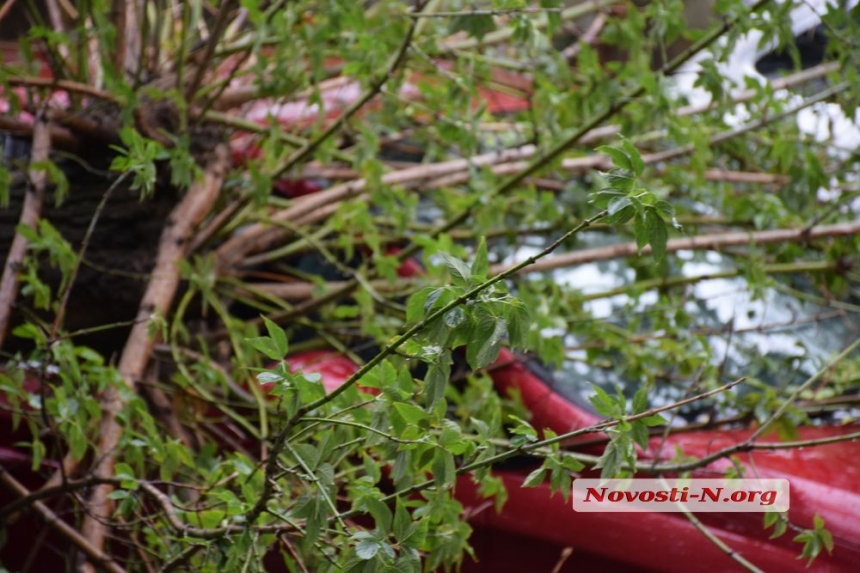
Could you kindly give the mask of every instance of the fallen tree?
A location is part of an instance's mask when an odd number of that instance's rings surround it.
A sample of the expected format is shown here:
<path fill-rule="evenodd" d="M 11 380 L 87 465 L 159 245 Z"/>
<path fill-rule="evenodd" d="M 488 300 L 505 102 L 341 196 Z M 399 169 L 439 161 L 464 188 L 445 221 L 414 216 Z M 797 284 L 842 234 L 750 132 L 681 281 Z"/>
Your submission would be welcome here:
<path fill-rule="evenodd" d="M 697 471 L 736 454 L 779 449 L 757 429 L 742 443 L 696 461 L 638 460 L 633 444 L 661 412 L 702 402 L 729 428 L 753 422 L 791 434 L 816 404 L 857 390 L 855 346 L 802 383 L 747 393 L 711 344 L 671 342 L 757 330 L 698 324 L 683 287 L 704 279 L 669 276 L 683 269 L 682 251 L 717 252 L 734 267 L 711 274 L 746 279 L 750 293 L 781 286 L 840 304 L 838 318 L 853 324 L 857 291 L 856 151 L 833 148 L 834 136 L 816 139 L 800 130 L 796 119 L 811 108 L 857 105 L 852 20 L 836 10 L 825 18 L 834 58 L 768 83 L 727 86 L 707 50 L 773 17 L 785 38 L 793 35 L 775 2 L 737 3 L 707 30 L 691 35 L 675 2 L 656 2 L 641 9 L 616 2 L 506 4 L 491 1 L 466 11 L 442 2 L 120 2 L 7 3 L 0 10 L 0 31 L 16 18 L 28 21 L 0 69 L 0 123 L 7 158 L 1 172 L 0 346 L 8 363 L 0 378 L 3 431 L 23 433 L 24 450 L 2 442 L 0 481 L 9 493 L 0 511 L 4 528 L 35 514 L 57 532 L 49 544 L 76 550 L 81 571 L 264 570 L 430 570 L 460 563 L 469 551 L 470 524 L 453 492 L 460 479 L 472 479 L 501 506 L 505 493 L 490 469 L 513 456 L 535 456 L 557 490 L 585 467 L 616 473 Z M 611 360 L 617 380 L 641 386 L 635 412 L 600 413 L 612 418 L 559 436 L 513 416 L 524 408 L 486 382 L 506 345 L 558 366 L 567 348 L 588 349 L 587 361 Z M 637 279 L 605 294 L 628 296 L 627 312 L 639 312 L 644 291 L 661 297 L 646 319 L 601 317 L 583 301 L 599 299 L 549 273 L 607 260 L 622 261 Z M 289 356 L 320 349 L 333 350 L 355 362 L 336 387 L 321 384 L 312 364 L 302 373 Z M 827 544 L 818 521 L 798 524 L 781 518 L 799 532 L 806 556 L 816 557 Z M 608 445 L 599 457 L 558 447 L 585 433 L 604 434 Z M 647 406 L 659 381 L 681 379 L 685 390 L 666 406 Z M 666 88 L 674 73 L 692 69 L 700 78 L 694 94 Z M 856 433 L 786 442 L 789 449 L 854 441 Z M 693 525 L 743 567 L 756 568 L 691 516 Z M 823 80 L 805 98 L 779 91 Z M 30 559 L 11 547 L 0 554 L 18 566 Z M 612 449 L 623 442 L 632 454 L 621 459 Z"/>

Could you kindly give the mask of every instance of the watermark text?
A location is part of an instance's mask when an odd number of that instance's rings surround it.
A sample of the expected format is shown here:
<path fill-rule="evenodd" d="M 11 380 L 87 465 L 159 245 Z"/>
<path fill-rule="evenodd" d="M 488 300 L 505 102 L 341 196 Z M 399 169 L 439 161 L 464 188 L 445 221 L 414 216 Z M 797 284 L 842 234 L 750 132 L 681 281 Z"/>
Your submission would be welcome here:
<path fill-rule="evenodd" d="M 574 510 L 582 512 L 677 512 L 685 509 L 695 512 L 786 512 L 790 505 L 788 479 L 670 479 L 618 479 L 612 480 L 590 479 L 574 479 L 572 497 Z"/>

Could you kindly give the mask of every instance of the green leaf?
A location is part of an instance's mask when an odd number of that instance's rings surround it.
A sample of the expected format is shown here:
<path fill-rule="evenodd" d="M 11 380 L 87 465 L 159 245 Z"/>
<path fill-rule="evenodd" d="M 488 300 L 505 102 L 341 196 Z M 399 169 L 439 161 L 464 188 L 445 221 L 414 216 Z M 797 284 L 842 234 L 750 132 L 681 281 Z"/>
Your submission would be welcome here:
<path fill-rule="evenodd" d="M 199 512 L 200 518 L 200 522 L 202 527 L 210 529 L 218 527 L 226 517 L 226 512 L 218 509 L 213 509 L 211 510 L 206 510 Z"/>
<path fill-rule="evenodd" d="M 425 306 L 431 293 L 438 290 L 432 287 L 429 287 L 422 289 L 410 296 L 406 306 L 406 318 L 408 323 L 415 323 L 420 321 L 425 316 L 426 310 Z"/>
<path fill-rule="evenodd" d="M 820 530 L 824 528 L 825 523 L 822 517 L 817 513 L 814 516 L 813 524 L 815 530 Z"/>
<path fill-rule="evenodd" d="M 271 338 L 277 351 L 280 355 L 282 357 L 286 356 L 288 349 L 288 343 L 285 331 L 278 325 L 266 317 L 262 316 L 265 325 L 270 338 Z"/>
<path fill-rule="evenodd" d="M 392 513 L 388 505 L 373 497 L 368 496 L 364 500 L 368 511 L 374 519 L 375 525 L 381 534 L 387 535 L 391 531 L 392 519 Z"/>
<path fill-rule="evenodd" d="M 480 369 L 494 362 L 497 358 L 500 351 L 504 336 L 507 331 L 507 321 L 502 317 L 495 316 L 488 312 L 479 308 L 476 319 L 469 334 L 469 340 L 467 346 L 467 360 L 472 369 Z"/>
<path fill-rule="evenodd" d="M 648 208 L 645 212 L 645 224 L 648 240 L 652 248 L 652 255 L 658 262 L 665 257 L 668 239 L 668 232 L 665 223 L 655 210 Z"/>
<path fill-rule="evenodd" d="M 571 472 L 577 472 L 583 469 L 585 466 L 583 463 L 569 455 L 565 455 L 562 460 L 562 464 L 564 468 Z"/>
<path fill-rule="evenodd" d="M 772 534 L 769 539 L 775 539 L 780 537 L 786 533 L 787 529 L 787 520 L 784 519 L 777 522 L 775 526 Z"/>
<path fill-rule="evenodd" d="M 120 462 L 117 462 L 114 467 L 114 475 L 117 479 L 128 480 L 134 480 L 135 476 L 134 472 L 128 464 Z"/>
<path fill-rule="evenodd" d="M 392 473 L 392 478 L 396 483 L 400 483 L 407 475 L 409 471 L 409 467 L 412 457 L 411 451 L 405 450 L 401 450 L 395 455 Z"/>
<path fill-rule="evenodd" d="M 631 423 L 631 433 L 634 440 L 641 448 L 646 449 L 648 445 L 649 437 L 648 426 L 640 421 L 635 421 Z"/>
<path fill-rule="evenodd" d="M 628 140 L 625 137 L 622 141 L 622 146 L 630 161 L 631 166 L 630 168 L 637 176 L 641 175 L 645 167 L 645 163 L 636 147 Z"/>
<path fill-rule="evenodd" d="M 512 444 L 518 446 L 528 442 L 533 442 L 537 440 L 537 432 L 528 422 L 512 414 L 508 417 L 515 422 L 515 425 L 508 430 L 515 435 L 515 438 L 511 440 Z"/>
<path fill-rule="evenodd" d="M 615 440 L 611 440 L 607 445 L 603 453 L 594 467 L 596 469 L 601 469 L 601 478 L 612 478 L 616 476 L 622 468 L 625 460 L 624 453 L 618 446 L 618 444 Z"/>
<path fill-rule="evenodd" d="M 414 380 L 411 371 L 407 368 L 401 368 L 397 375 L 397 387 L 402 391 L 408 394 L 412 394 L 414 390 Z"/>
<path fill-rule="evenodd" d="M 43 459 L 46 451 L 44 443 L 38 439 L 33 439 L 31 443 L 31 456 L 32 458 L 31 469 L 35 471 L 40 468 Z"/>
<path fill-rule="evenodd" d="M 638 414 L 645 411 L 648 407 L 648 396 L 646 388 L 642 387 L 635 394 L 632 403 L 632 407 L 633 409 L 632 414 Z"/>
<path fill-rule="evenodd" d="M 374 484 L 378 483 L 381 478 L 381 464 L 366 453 L 362 453 L 362 464 L 366 475 L 371 478 L 371 483 Z"/>
<path fill-rule="evenodd" d="M 276 342 L 271 337 L 256 337 L 246 339 L 247 342 L 256 350 L 262 353 L 271 360 L 279 360 L 283 359 L 285 355 L 280 350 Z"/>
<path fill-rule="evenodd" d="M 539 468 L 534 470 L 528 474 L 521 487 L 536 487 L 542 483 L 545 479 L 546 470 L 543 466 Z"/>
<path fill-rule="evenodd" d="M 766 529 L 773 526 L 774 530 L 769 539 L 775 539 L 783 535 L 787 529 L 787 519 L 785 513 L 770 512 L 764 513 L 764 528 Z"/>
<path fill-rule="evenodd" d="M 633 229 L 635 241 L 640 255 L 642 250 L 649 242 L 649 236 L 644 213 L 637 213 L 633 220 Z"/>
<path fill-rule="evenodd" d="M 590 200 L 597 208 L 608 208 L 609 203 L 615 199 L 624 198 L 628 198 L 628 193 L 619 189 L 611 188 L 604 188 L 597 192 L 592 194 Z"/>
<path fill-rule="evenodd" d="M 88 448 L 88 444 L 84 433 L 80 426 L 76 424 L 72 424 L 69 428 L 68 436 L 71 456 L 76 460 L 82 459 Z"/>
<path fill-rule="evenodd" d="M 369 371 L 361 380 L 361 385 L 370 388 L 377 388 L 381 389 L 391 386 L 398 375 L 397 370 L 390 361 L 386 360 L 381 363 Z"/>
<path fill-rule="evenodd" d="M 466 32 L 468 36 L 481 40 L 487 34 L 495 30 L 496 26 L 495 22 L 492 16 L 488 14 L 463 14 L 452 19 L 451 24 L 451 34 L 462 31 Z"/>
<path fill-rule="evenodd" d="M 114 500 L 114 501 L 127 499 L 126 498 L 130 496 L 130 492 L 122 489 L 118 489 L 113 491 L 108 494 L 108 499 Z"/>
<path fill-rule="evenodd" d="M 608 220 L 614 215 L 615 215 L 620 211 L 632 206 L 631 199 L 627 196 L 616 196 L 611 199 L 608 204 L 607 208 Z"/>
<path fill-rule="evenodd" d="M 265 372 L 261 372 L 256 375 L 257 381 L 262 384 L 283 382 L 285 379 L 283 376 L 274 372 L 267 371 Z"/>
<path fill-rule="evenodd" d="M 412 404 L 403 402 L 396 402 L 392 405 L 399 415 L 409 424 L 417 425 L 428 417 L 426 412 L 422 409 Z"/>
<path fill-rule="evenodd" d="M 611 188 L 618 189 L 627 193 L 632 192 L 635 187 L 636 179 L 634 175 L 631 171 L 623 169 L 614 169 L 604 175 Z"/>
<path fill-rule="evenodd" d="M 433 470 L 433 478 L 434 482 L 437 487 L 442 487 L 446 485 L 453 484 L 456 478 L 454 457 L 451 453 L 441 449 L 437 449 L 435 454 L 432 468 Z"/>
<path fill-rule="evenodd" d="M 528 334 L 531 324 L 531 318 L 529 310 L 527 306 L 519 300 L 515 300 L 508 307 L 507 319 L 508 325 L 508 337 L 510 345 L 515 348 L 524 348 L 528 342 Z"/>
<path fill-rule="evenodd" d="M 824 547 L 828 552 L 828 553 L 832 553 L 834 548 L 834 543 L 833 538 L 831 532 L 825 529 L 821 529 L 818 533 Z"/>
<path fill-rule="evenodd" d="M 599 414 L 612 418 L 618 417 L 623 414 L 619 409 L 616 399 L 607 394 L 601 387 L 593 384 L 592 386 L 595 391 L 595 395 L 590 397 L 589 400 Z"/>
<path fill-rule="evenodd" d="M 355 546 L 356 554 L 360 559 L 367 560 L 373 559 L 377 554 L 379 552 L 380 546 L 379 542 L 372 540 L 362 540 Z"/>
<path fill-rule="evenodd" d="M 464 286 L 469 283 L 471 276 L 470 268 L 462 261 L 446 253 L 441 253 L 441 256 L 445 262 L 454 283 L 459 286 Z"/>
<path fill-rule="evenodd" d="M 471 275 L 474 277 L 485 278 L 488 271 L 488 256 L 486 240 L 484 237 L 481 237 L 474 259 L 471 266 Z"/>
<path fill-rule="evenodd" d="M 402 544 L 407 540 L 411 532 L 412 520 L 403 500 L 399 498 L 396 501 L 395 511 L 393 523 L 393 532 L 396 540 Z"/>
<path fill-rule="evenodd" d="M 447 360 L 437 361 L 430 365 L 425 380 L 425 389 L 428 408 L 432 408 L 436 403 L 444 397 L 445 392 L 450 375 L 450 357 Z"/>
<path fill-rule="evenodd" d="M 428 295 L 425 301 L 422 316 L 430 313 L 439 308 L 443 307 L 455 298 L 455 290 L 451 287 L 442 287 L 437 289 L 433 289 Z"/>
<path fill-rule="evenodd" d="M 674 207 L 668 201 L 662 200 L 657 200 L 653 206 L 657 211 L 657 212 L 670 219 L 674 218 L 675 214 Z"/>
<path fill-rule="evenodd" d="M 667 420 L 663 416 L 659 414 L 655 414 L 642 419 L 640 421 L 648 426 L 654 427 L 655 426 L 662 426 L 667 424 Z"/>
<path fill-rule="evenodd" d="M 615 166 L 622 170 L 633 171 L 634 169 L 633 164 L 627 154 L 620 149 L 609 146 L 600 146 L 596 148 L 596 152 L 605 154 L 609 156 Z"/>
<path fill-rule="evenodd" d="M 464 323 L 467 319 L 466 312 L 459 306 L 452 309 L 444 315 L 442 319 L 445 326 L 451 329 L 455 329 Z"/>

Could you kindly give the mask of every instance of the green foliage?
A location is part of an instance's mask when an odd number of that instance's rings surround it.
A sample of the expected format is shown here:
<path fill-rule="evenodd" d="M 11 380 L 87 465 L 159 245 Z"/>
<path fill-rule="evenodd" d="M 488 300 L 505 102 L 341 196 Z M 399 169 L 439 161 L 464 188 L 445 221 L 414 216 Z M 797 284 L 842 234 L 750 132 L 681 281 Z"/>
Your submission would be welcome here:
<path fill-rule="evenodd" d="M 799 534 L 794 539 L 795 542 L 803 543 L 803 548 L 799 559 L 808 559 L 807 566 L 809 566 L 817 556 L 821 553 L 822 549 L 826 549 L 828 553 L 832 553 L 834 546 L 832 535 L 825 527 L 824 521 L 817 513 L 814 518 L 814 525 L 812 529 L 805 530 Z"/>
<path fill-rule="evenodd" d="M 114 146 L 115 151 L 119 154 L 111 163 L 111 169 L 120 172 L 133 171 L 132 189 L 140 190 L 142 198 L 146 198 L 154 193 L 157 172 L 156 167 L 156 161 L 167 157 L 162 146 L 155 141 L 141 136 L 136 130 L 129 128 L 123 128 L 119 134 L 124 147 Z"/>
<path fill-rule="evenodd" d="M 606 223 L 613 225 L 621 225 L 632 220 L 635 240 L 640 251 L 647 245 L 651 246 L 653 256 L 658 262 L 665 257 L 668 238 L 667 218 L 678 231 L 681 226 L 677 223 L 673 206 L 667 201 L 659 199 L 655 194 L 642 187 L 637 186 L 638 178 L 642 176 L 645 164 L 638 151 L 627 139 L 622 139 L 622 147 L 601 146 L 596 150 L 609 156 L 616 168 L 602 175 L 609 186 L 592 195 L 592 204 L 607 211 Z"/>
<path fill-rule="evenodd" d="M 619 423 L 609 430 L 610 441 L 594 468 L 601 468 L 601 477 L 613 477 L 635 472 L 636 460 L 635 444 L 644 449 L 648 448 L 649 427 L 662 425 L 667 422 L 661 415 L 655 414 L 630 421 L 626 419 L 626 399 L 619 389 L 616 396 L 611 396 L 595 384 L 596 394 L 590 399 L 597 413 L 612 419 L 618 419 Z M 632 415 L 635 416 L 647 411 L 648 397 L 647 388 L 641 388 L 636 392 L 632 402 Z"/>
<path fill-rule="evenodd" d="M 752 14 L 741 0 L 719 1 L 711 31 L 688 28 L 682 1 L 664 0 L 619 12 L 611 1 L 327 2 L 149 3 L 137 31 L 147 49 L 121 61 L 115 48 L 123 38 L 107 0 L 87 0 L 66 32 L 35 25 L 20 46 L 21 65 L 1 64 L 0 81 L 11 115 L 42 110 L 49 91 L 40 68 L 73 83 L 69 107 L 51 121 L 59 134 L 79 135 L 75 120 L 96 117 L 121 145 L 86 150 L 129 178 L 118 180 L 169 221 L 163 202 L 201 178 L 211 143 L 232 136 L 233 153 L 253 156 L 228 174 L 212 212 L 186 244 L 198 249 L 178 262 L 182 282 L 165 317 L 141 309 L 154 350 L 139 348 L 152 366 L 139 381 L 119 373 L 123 344 L 104 354 L 87 347 L 58 318 L 85 283 L 70 284 L 79 269 L 152 282 L 148 269 L 102 269 L 90 252 L 115 245 L 84 245 L 44 213 L 37 227 L 16 227 L 29 248 L 17 272 L 23 318 L 9 333 L 20 349 L 0 376 L 0 389 L 13 426 L 32 436 L 22 446 L 36 471 L 67 458 L 87 482 L 97 461 L 113 455 L 112 512 L 98 518 L 113 527 L 106 550 L 133 570 L 263 571 L 264 556 L 294 571 L 450 571 L 470 556 L 470 526 L 457 492 L 471 486 L 501 512 L 510 493 L 496 470 L 504 459 L 523 458 L 523 488 L 548 488 L 566 500 L 578 472 L 599 469 L 602 477 L 629 476 L 645 468 L 639 457 L 668 419 L 649 410 L 746 376 L 743 387 L 688 407 L 715 423 L 753 420 L 792 440 L 810 419 L 808 403 L 857 393 L 858 365 L 853 357 L 819 370 L 829 340 L 799 341 L 792 355 L 764 352 L 756 337 L 772 329 L 755 305 L 792 308 L 788 322 L 815 322 L 838 313 L 850 327 L 857 311 L 856 237 L 771 241 L 669 250 L 672 239 L 855 223 L 856 158 L 800 132 L 794 101 L 755 79 L 732 87 L 719 72 L 729 50 L 752 25 L 764 30 L 795 58 L 786 1 Z M 587 397 L 604 424 L 560 435 L 536 422 L 516 394 L 500 395 L 491 376 L 505 347 L 540 359 L 572 393 Z M 724 23 L 728 29 L 714 58 L 704 58 L 694 84 L 713 101 L 695 114 L 657 68 L 679 51 L 675 42 L 706 38 Z M 828 50 L 848 86 L 822 97 L 852 114 L 857 106 L 857 22 L 834 9 L 824 19 L 833 35 Z M 52 209 L 62 210 L 79 198 L 62 151 L 28 168 L 47 172 Z M 749 316 L 726 318 L 699 285 L 712 279 L 749 296 Z M 820 517 L 795 537 L 805 560 L 833 550 L 834 539 Z M 298 352 L 323 349 L 351 358 L 357 367 L 333 374 L 293 359 Z M 19 203 L 28 169 L 18 164 L 0 167 L 0 208 Z M 62 492 L 64 516 L 97 514 L 86 500 L 94 482 Z M 570 449 L 568 440 L 589 433 L 609 438 L 597 458 Z M 284 197 L 278 189 L 309 182 L 332 186 L 321 199 Z M 171 109 L 166 125 L 143 131 L 138 119 L 153 102 Z M 121 433 L 110 453 L 101 452 L 106 410 L 114 413 Z M 765 513 L 764 524 L 778 538 L 792 525 L 786 516 Z M 406 259 L 424 263 L 410 278 L 400 276 Z M 665 464 L 696 465 L 696 460 L 679 451 Z M 808 385 L 809 371 L 827 371 L 826 384 Z M 737 457 L 727 475 L 746 475 L 750 468 Z M 261 116 L 260 110 L 301 112 L 289 119 Z M 96 174 L 105 167 L 74 158 L 81 169 Z M 196 91 L 188 86 L 199 68 L 207 71 Z"/>

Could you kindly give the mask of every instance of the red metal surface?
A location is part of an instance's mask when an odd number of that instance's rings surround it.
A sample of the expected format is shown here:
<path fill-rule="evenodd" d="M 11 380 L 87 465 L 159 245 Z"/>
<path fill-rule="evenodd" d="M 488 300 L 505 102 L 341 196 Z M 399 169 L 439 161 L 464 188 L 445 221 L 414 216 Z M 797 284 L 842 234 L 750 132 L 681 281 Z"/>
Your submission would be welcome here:
<path fill-rule="evenodd" d="M 288 358 L 288 363 L 292 372 L 317 373 L 321 375 L 321 382 L 329 393 L 338 387 L 353 374 L 357 371 L 357 367 L 353 361 L 339 353 L 331 351 L 308 351 L 293 355 Z M 264 389 L 271 385 L 263 385 Z"/>
<path fill-rule="evenodd" d="M 460 479 L 455 495 L 468 508 L 486 507 L 469 521 L 480 531 L 485 544 L 477 549 L 479 561 L 465 567 L 466 572 L 512 572 L 533 571 L 531 544 L 535 538 L 542 542 L 543 552 L 556 556 L 567 546 L 574 550 L 563 571 L 582 571 L 582 560 L 600 559 L 611 565 L 612 571 L 659 571 L 669 573 L 740 571 L 736 564 L 689 523 L 682 514 L 660 513 L 576 513 L 559 493 L 552 497 L 548 485 L 524 489 L 520 487 L 525 475 L 513 472 L 499 472 L 509 492 L 508 502 L 500 514 L 486 504 L 469 479 Z M 761 514 L 724 514 L 730 516 L 723 520 L 707 520 L 709 528 L 734 549 L 765 571 L 781 572 L 806 571 L 847 573 L 855 570 L 860 554 L 856 546 L 840 544 L 832 557 L 820 556 L 811 570 L 797 558 L 800 546 L 790 542 L 791 534 L 771 542 L 763 532 Z M 497 547 L 493 540 L 495 535 L 504 540 L 510 557 L 506 563 L 498 563 L 491 554 Z M 737 521 L 751 521 L 758 529 L 758 536 L 731 530 Z"/>
<path fill-rule="evenodd" d="M 738 566 L 699 532 L 682 514 L 576 513 L 560 494 L 552 495 L 547 484 L 525 490 L 519 486 L 532 467 L 519 471 L 499 471 L 506 484 L 510 498 L 500 515 L 479 496 L 469 478 L 460 478 L 456 493 L 468 512 L 478 512 L 471 522 L 481 532 L 480 539 L 488 547 L 496 535 L 505 540 L 511 558 L 502 564 L 490 555 L 486 562 L 470 564 L 465 571 L 525 571 L 530 569 L 533 539 L 540 539 L 548 553 L 557 557 L 565 546 L 575 548 L 561 571 L 574 571 L 594 556 L 614 561 L 619 570 L 680 572 L 736 570 Z M 811 569 L 797 559 L 801 546 L 793 542 L 791 532 L 776 540 L 769 540 L 760 514 L 703 514 L 699 516 L 717 536 L 765 571 L 799 571 L 854 572 L 860 562 L 860 444 L 852 441 L 809 448 L 739 454 L 735 457 L 749 469 L 749 477 L 788 478 L 791 489 L 791 522 L 802 528 L 812 527 L 814 514 L 822 516 L 837 545 L 833 555 L 820 555 Z M 593 424 L 598 419 L 555 394 L 520 362 L 495 369 L 491 375 L 500 391 L 516 389 L 533 415 L 531 422 L 538 429 L 549 428 L 560 434 Z M 648 450 L 640 453 L 640 459 L 655 459 L 675 456 L 676 447 L 686 455 L 701 457 L 746 440 L 753 430 L 710 430 L 671 434 L 661 448 L 661 438 L 652 439 Z M 798 440 L 811 440 L 857 432 L 860 425 L 809 427 L 799 429 Z M 732 463 L 724 458 L 695 473 L 702 477 L 716 477 Z M 509 362 L 513 357 L 505 351 L 499 360 Z M 479 547 L 479 557 L 489 555 Z M 510 548 L 518 543 L 519 552 Z"/>

